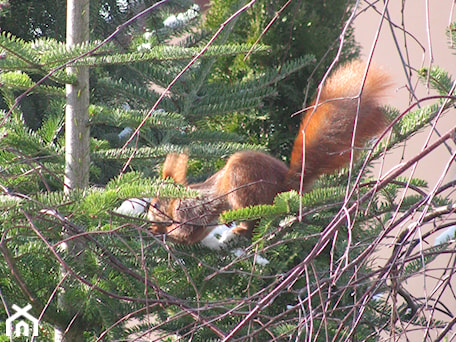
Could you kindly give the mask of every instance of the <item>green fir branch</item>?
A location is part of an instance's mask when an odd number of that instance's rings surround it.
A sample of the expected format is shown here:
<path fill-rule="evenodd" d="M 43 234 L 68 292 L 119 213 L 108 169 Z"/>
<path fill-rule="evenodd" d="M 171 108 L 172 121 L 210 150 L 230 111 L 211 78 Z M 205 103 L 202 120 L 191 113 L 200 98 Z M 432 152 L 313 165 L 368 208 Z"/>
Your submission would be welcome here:
<path fill-rule="evenodd" d="M 131 100 L 132 99 L 143 102 L 151 104 L 155 103 L 158 99 L 160 95 L 155 91 L 147 87 L 134 85 L 125 81 L 121 80 L 112 80 L 108 78 L 98 79 L 98 86 L 107 88 L 111 92 L 115 93 L 119 98 L 121 94 L 127 99 Z M 166 98 L 165 101 L 162 101 L 162 105 L 166 104 Z"/>
<path fill-rule="evenodd" d="M 3 87 L 7 87 L 13 90 L 19 90 L 24 91 L 30 88 L 34 87 L 34 93 L 41 93 L 49 95 L 65 96 L 65 91 L 63 88 L 59 87 L 44 85 L 40 85 L 36 86 L 35 82 L 33 82 L 29 75 L 20 71 L 15 71 L 13 72 L 4 72 L 0 73 L 0 83 Z"/>
<path fill-rule="evenodd" d="M 235 152 L 245 150 L 261 150 L 262 148 L 256 145 L 237 143 L 228 143 L 218 142 L 216 143 L 195 144 L 191 143 L 187 146 L 169 145 L 164 144 L 156 147 L 127 148 L 122 150 L 118 149 L 113 149 L 98 151 L 92 154 L 93 159 L 98 160 L 108 160 L 112 159 L 123 160 L 127 160 L 133 156 L 136 159 L 151 159 L 165 156 L 170 153 L 183 153 L 184 151 L 188 152 L 190 156 L 197 158 L 205 157 L 210 158 L 216 158 L 225 157 L 231 155 Z"/>
<path fill-rule="evenodd" d="M 437 91 L 440 95 L 445 96 L 450 96 L 454 94 L 450 93 L 454 82 L 450 76 L 447 71 L 437 66 L 433 66 L 430 68 L 423 68 L 418 70 L 418 74 L 422 82 L 428 85 L 433 89 Z M 455 100 L 450 101 L 454 102 Z"/>
<path fill-rule="evenodd" d="M 170 46 L 165 45 L 153 47 L 149 50 L 142 52 L 133 52 L 122 54 L 93 56 L 93 55 L 82 58 L 75 62 L 74 65 L 79 66 L 88 66 L 92 67 L 106 65 L 127 64 L 141 62 L 159 62 L 175 60 L 188 60 L 193 58 L 199 54 L 201 49 L 199 48 L 186 48 L 179 46 Z M 219 46 L 215 45 L 210 46 L 201 57 L 206 58 L 232 55 L 245 53 L 249 51 L 250 46 L 246 44 L 233 44 L 229 45 L 223 45 Z M 267 46 L 257 45 L 254 50 L 255 53 L 265 52 L 269 49 Z"/>
<path fill-rule="evenodd" d="M 23 40 L 6 31 L 2 31 L 0 35 L 0 49 L 13 56 L 19 63 L 18 67 L 36 67 L 39 65 L 39 61 L 30 45 L 29 45 Z M 4 67 L 1 63 L 6 59 L 0 59 L 0 68 L 4 69 Z"/>
<path fill-rule="evenodd" d="M 96 106 L 92 105 L 89 110 L 91 117 L 90 121 L 91 125 L 98 125 L 102 124 L 107 125 L 124 128 L 125 127 L 136 127 L 141 124 L 149 111 L 131 110 L 113 109 L 106 106 Z M 180 128 L 184 129 L 187 124 L 184 117 L 178 113 L 170 113 L 163 110 L 156 110 L 150 115 L 144 123 L 145 127 L 149 128 L 153 127 L 163 129 L 168 129 L 172 128 L 176 129 Z"/>

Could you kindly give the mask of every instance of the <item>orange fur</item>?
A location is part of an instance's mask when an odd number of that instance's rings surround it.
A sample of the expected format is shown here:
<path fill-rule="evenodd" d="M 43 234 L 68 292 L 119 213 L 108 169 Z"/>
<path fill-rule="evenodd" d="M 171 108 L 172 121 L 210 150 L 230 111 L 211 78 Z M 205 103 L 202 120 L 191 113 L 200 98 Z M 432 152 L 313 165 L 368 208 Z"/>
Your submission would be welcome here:
<path fill-rule="evenodd" d="M 389 83 L 389 77 L 377 68 L 371 67 L 363 84 L 366 66 L 363 62 L 353 61 L 335 71 L 324 84 L 319 97 L 314 101 L 313 108 L 309 109 L 303 119 L 294 144 L 289 168 L 282 162 L 265 153 L 250 151 L 237 152 L 230 157 L 224 167 L 202 183 L 187 185 L 192 189 L 199 191 L 200 197 L 195 199 L 173 200 L 154 199 L 150 205 L 148 214 L 152 224 L 152 231 L 156 233 L 166 233 L 170 239 L 180 243 L 191 244 L 202 240 L 218 222 L 218 216 L 225 210 L 241 208 L 261 204 L 270 204 L 278 193 L 294 189 L 298 190 L 304 165 L 304 191 L 308 191 L 317 177 L 323 174 L 332 172 L 347 165 L 351 157 L 351 153 L 362 147 L 369 139 L 378 134 L 386 127 L 387 121 L 385 115 L 379 107 L 379 101 Z M 172 177 L 177 183 L 186 184 L 187 154 L 170 154 L 166 159 L 163 169 L 163 178 Z M 250 236 L 256 222 L 241 222 L 233 231 L 238 234 Z M 353 132 L 356 138 L 352 142 Z"/>
<path fill-rule="evenodd" d="M 184 153 L 183 154 L 169 153 L 166 158 L 163 166 L 162 177 L 163 179 L 172 178 L 177 183 L 185 185 L 187 184 L 186 178 L 188 158 L 188 155 Z"/>
<path fill-rule="evenodd" d="M 364 84 L 362 83 L 364 78 L 366 65 L 360 61 L 353 61 L 335 71 L 324 85 L 318 99 L 318 105 L 315 99 L 312 106 L 307 112 L 301 123 L 298 135 L 295 141 L 291 156 L 290 167 L 287 178 L 291 188 L 297 188 L 297 180 L 301 175 L 303 154 L 305 159 L 304 164 L 304 178 L 305 190 L 309 190 L 314 180 L 323 174 L 331 173 L 347 165 L 351 157 L 351 153 L 364 146 L 369 139 L 383 131 L 387 124 L 387 119 L 379 106 L 379 102 L 389 84 L 389 76 L 375 67 L 370 68 Z M 352 139 L 356 120 L 356 125 L 354 146 L 355 150 L 352 149 Z M 305 134 L 305 145 L 303 145 L 303 138 Z M 361 97 L 358 96 L 362 90 Z"/>

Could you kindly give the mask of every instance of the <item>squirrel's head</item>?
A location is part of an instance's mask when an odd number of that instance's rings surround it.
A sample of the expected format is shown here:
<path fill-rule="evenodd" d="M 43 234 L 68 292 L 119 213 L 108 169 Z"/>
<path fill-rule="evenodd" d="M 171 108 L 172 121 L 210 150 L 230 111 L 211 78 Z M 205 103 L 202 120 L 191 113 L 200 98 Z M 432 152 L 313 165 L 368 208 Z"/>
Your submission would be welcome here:
<path fill-rule="evenodd" d="M 165 199 L 153 198 L 150 204 L 148 212 L 148 217 L 151 222 L 150 230 L 154 234 L 165 234 L 171 241 L 184 244 L 192 244 L 201 241 L 212 230 L 213 226 L 212 222 L 213 216 L 207 213 L 211 210 L 204 205 L 204 200 L 200 198 L 172 199 Z"/>
<path fill-rule="evenodd" d="M 167 234 L 171 230 L 174 225 L 176 208 L 178 205 L 179 199 L 167 199 L 153 198 L 150 203 L 148 211 L 148 218 L 151 222 L 150 230 L 154 234 Z"/>
<path fill-rule="evenodd" d="M 168 198 L 158 198 L 151 199 L 148 211 L 148 218 L 151 222 L 150 230 L 154 234 L 166 234 L 171 240 L 179 243 L 190 244 L 197 242 L 204 238 L 208 234 L 207 219 L 202 211 L 201 199 L 195 198 L 184 199 Z M 178 184 L 187 185 L 186 175 L 188 158 L 188 154 L 178 154 L 172 153 L 167 156 L 163 166 L 162 177 L 165 180 L 171 178 Z"/>

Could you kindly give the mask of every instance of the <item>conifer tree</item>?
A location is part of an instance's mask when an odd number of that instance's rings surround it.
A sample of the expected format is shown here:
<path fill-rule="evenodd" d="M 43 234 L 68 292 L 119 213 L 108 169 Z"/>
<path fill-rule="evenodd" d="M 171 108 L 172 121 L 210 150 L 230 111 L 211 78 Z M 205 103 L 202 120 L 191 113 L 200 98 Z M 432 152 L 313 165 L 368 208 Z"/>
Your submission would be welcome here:
<path fill-rule="evenodd" d="M 119 260 L 116 255 L 119 250 L 109 258 L 117 265 L 111 270 L 100 271 L 95 265 L 102 249 L 104 254 L 112 247 L 94 240 L 95 246 L 89 247 L 82 236 L 96 230 L 107 231 L 127 223 L 126 230 L 136 227 L 141 236 L 150 238 L 143 218 L 127 217 L 112 211 L 125 198 L 151 196 L 159 189 L 162 195 L 189 196 L 173 186 L 164 186 L 148 178 L 157 174 L 154 165 L 170 151 L 182 151 L 185 146 L 192 156 L 214 159 L 240 149 L 260 147 L 244 143 L 238 134 L 208 131 L 201 118 L 254 108 L 272 93 L 275 80 L 284 77 L 303 66 L 291 63 L 281 71 L 272 70 L 232 84 L 208 81 L 213 57 L 247 52 L 251 47 L 245 44 L 207 45 L 203 55 L 196 59 L 207 40 L 208 35 L 198 34 L 188 38 L 180 45 L 169 45 L 170 38 L 186 32 L 198 19 L 197 7 L 188 7 L 172 22 L 171 8 L 162 9 L 163 26 L 134 39 L 128 51 L 120 52 L 112 42 L 80 44 L 66 49 L 64 43 L 45 37 L 25 41 L 5 31 L 1 35 L 2 60 L 1 89 L 5 105 L 2 126 L 4 132 L 2 160 L 2 210 L 7 226 L 2 226 L 2 233 L 9 235 L 2 242 L 2 250 L 5 261 L 2 265 L 2 292 L 9 302 L 31 302 L 36 316 L 43 316 L 43 321 L 70 331 L 73 326 L 85 327 L 87 334 L 99 334 L 136 306 L 128 299 L 119 305 L 118 296 L 92 297 L 94 291 L 109 294 L 103 287 L 119 290 L 126 285 L 109 279 L 116 273 L 120 274 L 129 268 L 135 269 L 133 278 L 136 285 L 120 296 L 126 298 L 142 287 L 143 271 L 130 264 L 136 257 Z M 92 153 L 91 184 L 109 183 L 104 190 L 77 187 L 64 191 L 64 160 L 65 142 L 63 113 L 64 103 L 64 84 L 78 82 L 73 76 L 65 73 L 67 63 L 76 68 L 91 67 L 95 74 L 96 93 L 94 97 L 104 101 L 90 105 L 90 123 L 93 133 L 91 143 Z M 29 127 L 22 112 L 21 101 L 29 93 L 49 97 L 39 127 Z M 167 87 L 174 78 L 179 81 L 173 87 L 171 95 L 161 99 L 155 87 Z M 78 250 L 83 256 L 63 252 L 67 244 L 88 247 Z M 32 250 L 30 264 L 23 259 L 23 254 L 16 246 Z M 46 281 L 36 282 L 37 275 L 44 273 L 49 275 Z M 123 65 L 124 70 L 111 72 L 108 66 Z M 255 46 L 255 53 L 265 53 L 267 46 Z M 56 297 L 61 289 L 64 306 L 60 306 Z M 93 304 L 102 300 L 107 307 L 103 309 Z M 123 334 L 119 326 L 108 334 Z M 99 227 L 100 214 L 108 220 Z M 120 171 L 134 171 L 114 178 Z M 58 270 L 64 268 L 63 278 Z M 187 73 L 175 78 L 183 70 Z M 114 92 L 120 95 L 107 97 Z"/>

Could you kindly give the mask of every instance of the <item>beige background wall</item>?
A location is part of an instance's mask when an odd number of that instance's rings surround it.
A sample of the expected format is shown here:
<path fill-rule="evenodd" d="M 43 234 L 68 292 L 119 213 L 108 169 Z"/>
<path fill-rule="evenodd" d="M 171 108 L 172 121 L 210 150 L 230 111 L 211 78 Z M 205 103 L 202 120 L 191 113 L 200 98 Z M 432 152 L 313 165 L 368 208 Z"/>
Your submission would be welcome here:
<path fill-rule="evenodd" d="M 414 101 L 409 96 L 407 77 L 400 56 L 399 51 L 413 68 L 429 67 L 431 65 L 441 66 L 456 78 L 456 50 L 449 50 L 445 30 L 450 21 L 456 21 L 456 16 L 452 8 L 453 0 L 404 1 L 405 6 L 402 12 L 402 0 L 389 1 L 388 7 L 392 21 L 400 27 L 405 27 L 409 36 L 398 28 L 394 29 L 400 47 L 395 45 L 390 27 L 386 21 L 380 26 L 382 16 L 371 8 L 360 14 L 355 20 L 355 32 L 357 41 L 362 45 L 364 58 L 368 57 L 373 50 L 373 61 L 388 70 L 394 78 L 394 88 L 387 102 L 403 111 Z M 456 178 L 456 168 L 451 160 L 451 155 L 456 150 L 455 143 L 449 142 L 450 153 L 447 148 L 442 147 L 418 163 L 414 172 L 408 172 L 402 176 L 411 176 L 426 179 L 429 183 L 429 190 L 437 185 L 442 176 L 445 183 Z M 418 275 L 404 285 L 415 297 L 429 297 L 435 290 L 434 299 L 439 293 L 444 268 L 449 268 L 449 258 L 444 256 L 437 259 L 425 273 Z M 377 169 L 378 174 L 384 174 L 400 162 L 405 161 L 420 152 L 429 136 L 432 143 L 438 136 L 427 126 L 422 132 L 408 141 L 402 148 L 387 156 L 384 170 Z M 448 112 L 437 124 L 437 129 L 442 135 L 456 125 L 456 108 Z M 417 83 L 416 73 L 412 73 L 412 83 L 419 98 L 435 94 L 427 90 L 425 85 Z M 455 293 L 447 288 L 442 295 L 442 301 L 454 312 L 456 308 Z M 420 330 L 396 338 L 400 341 L 423 341 L 423 331 Z M 379 260 L 391 255 L 392 246 L 385 245 L 379 252 Z M 423 242 L 424 248 L 428 248 L 437 234 L 428 241 Z M 383 2 L 378 2 L 376 7 L 379 12 L 383 11 Z M 456 289 L 456 280 L 454 276 L 450 280 L 452 287 Z M 456 200 L 456 195 L 453 190 L 446 193 Z M 456 340 L 456 328 L 453 326 L 453 337 L 452 341 Z M 420 230 L 423 232 L 433 227 L 428 225 Z M 376 43 L 376 34 L 380 29 L 380 34 Z M 431 336 L 435 338 L 436 332 L 432 331 Z M 449 316 L 440 316 L 447 321 Z M 419 212 L 412 218 L 417 220 Z M 446 173 L 446 165 L 451 165 Z M 408 221 L 401 229 L 412 222 Z M 422 104 L 431 104 L 430 100 Z M 430 301 L 428 305 L 432 306 L 434 302 Z M 386 335 L 384 340 L 390 340 Z"/>
<path fill-rule="evenodd" d="M 405 6 L 402 14 L 402 1 L 394 0 L 389 2 L 388 8 L 392 21 L 400 27 L 405 27 L 408 33 L 406 41 L 404 37 L 404 32 L 395 27 L 394 31 L 400 47 L 395 46 L 390 27 L 386 21 L 382 22 L 381 15 L 375 12 L 372 8 L 368 8 L 355 19 L 355 33 L 357 41 L 361 44 L 363 57 L 367 58 L 373 48 L 373 61 L 382 66 L 392 74 L 394 81 L 394 87 L 390 97 L 387 102 L 403 111 L 414 101 L 409 98 L 408 82 L 399 53 L 406 59 L 411 67 L 417 69 L 434 65 L 441 66 L 456 78 L 456 49 L 449 49 L 445 30 L 450 20 L 456 21 L 455 15 L 452 11 L 452 0 L 404 1 Z M 414 175 L 428 180 L 431 187 L 441 177 L 443 169 L 451 155 L 446 149 L 442 148 L 437 153 L 433 153 L 419 164 Z M 396 151 L 394 157 L 388 158 L 387 170 L 402 161 L 419 152 L 431 131 L 427 128 L 417 137 L 407 143 L 404 158 L 401 151 Z M 444 119 L 439 121 L 437 128 L 440 133 L 445 133 L 448 129 L 456 124 L 455 111 L 447 113 Z M 417 87 L 416 92 L 419 98 L 434 94 L 428 90 L 424 84 L 417 82 L 417 77 L 412 73 L 412 86 Z M 456 171 L 453 166 L 446 177 L 447 180 L 455 178 Z M 383 11 L 383 2 L 378 2 L 376 8 L 379 12 Z M 380 28 L 380 35 L 374 47 L 376 34 Z M 432 133 L 431 141 L 435 140 L 436 134 Z M 431 104 L 430 100 L 422 104 Z M 428 2 L 429 10 L 425 9 Z M 362 8 L 366 8 L 365 2 Z"/>

